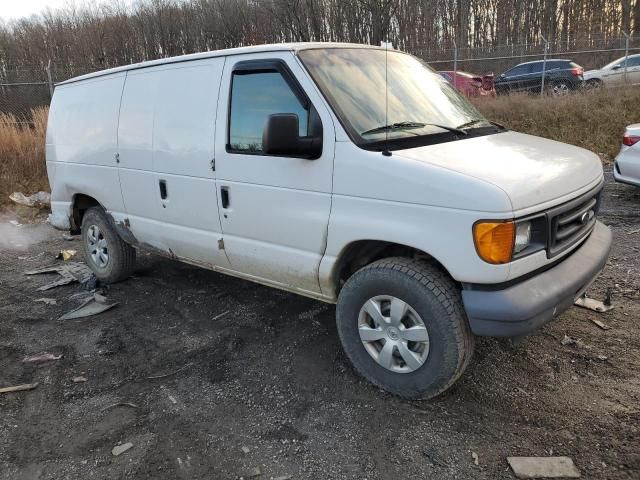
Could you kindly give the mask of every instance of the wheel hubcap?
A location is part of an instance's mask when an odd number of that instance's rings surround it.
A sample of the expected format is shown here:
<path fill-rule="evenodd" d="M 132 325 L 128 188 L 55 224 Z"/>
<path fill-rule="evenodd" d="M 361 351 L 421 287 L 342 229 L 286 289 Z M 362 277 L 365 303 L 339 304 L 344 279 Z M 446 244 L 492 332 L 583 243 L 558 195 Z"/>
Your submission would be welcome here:
<path fill-rule="evenodd" d="M 399 373 L 408 373 L 416 370 L 423 365 L 429 355 L 429 335 L 424 321 L 410 305 L 396 297 L 383 295 L 371 298 L 364 304 L 359 313 L 358 324 L 359 335 L 365 349 L 376 362 L 388 370 Z"/>
<path fill-rule="evenodd" d="M 109 261 L 109 253 L 107 243 L 105 238 L 99 227 L 95 225 L 91 225 L 88 229 L 86 238 L 87 250 L 93 263 L 100 268 L 105 268 Z"/>
<path fill-rule="evenodd" d="M 558 96 L 565 95 L 568 93 L 569 89 L 567 85 L 565 84 L 558 84 L 553 87 L 553 91 L 554 95 Z"/>

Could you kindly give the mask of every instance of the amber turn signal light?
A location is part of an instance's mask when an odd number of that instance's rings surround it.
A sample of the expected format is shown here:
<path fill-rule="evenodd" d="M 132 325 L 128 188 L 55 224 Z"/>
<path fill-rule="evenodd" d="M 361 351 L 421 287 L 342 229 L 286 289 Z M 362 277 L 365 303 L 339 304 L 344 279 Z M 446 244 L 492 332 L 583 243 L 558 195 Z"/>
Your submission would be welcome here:
<path fill-rule="evenodd" d="M 473 227 L 473 234 L 475 246 L 478 254 L 484 261 L 493 264 L 503 264 L 512 261 L 515 232 L 515 223 L 511 221 L 503 222 L 478 222 Z"/>

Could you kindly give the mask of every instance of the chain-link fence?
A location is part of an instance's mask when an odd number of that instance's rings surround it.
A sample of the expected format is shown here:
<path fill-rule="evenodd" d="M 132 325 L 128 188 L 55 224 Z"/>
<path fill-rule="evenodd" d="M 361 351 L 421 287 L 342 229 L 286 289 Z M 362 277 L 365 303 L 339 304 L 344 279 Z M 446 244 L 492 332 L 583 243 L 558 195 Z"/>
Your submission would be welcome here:
<path fill-rule="evenodd" d="M 585 38 L 558 40 L 551 42 L 541 39 L 540 43 L 517 45 L 501 45 L 477 48 L 457 48 L 454 44 L 448 49 L 419 46 L 409 47 L 407 51 L 421 58 L 437 70 L 454 71 L 464 71 L 478 75 L 493 74 L 497 76 L 519 63 L 537 60 L 570 59 L 587 70 L 600 68 L 610 62 L 619 58 L 640 53 L 640 37 L 623 34 L 618 37 L 602 37 L 592 36 Z M 28 122 L 29 113 L 32 108 L 49 104 L 55 83 L 80 75 L 105 68 L 101 66 L 69 64 L 63 64 L 53 60 L 45 64 L 27 65 L 5 59 L 0 65 L 0 113 L 11 113 Z M 625 82 L 630 80 L 625 71 Z M 640 70 L 636 76 L 640 77 Z"/>
<path fill-rule="evenodd" d="M 556 59 L 564 59 L 573 61 L 585 70 L 599 69 L 613 61 L 640 53 L 640 37 L 623 34 L 617 37 L 604 37 L 592 36 L 584 38 L 547 41 L 543 36 L 539 43 L 515 45 L 501 45 L 477 48 L 457 48 L 454 43 L 450 49 L 434 49 L 427 46 L 416 46 L 408 49 L 409 52 L 423 59 L 436 70 L 443 71 L 468 72 L 477 75 L 493 74 L 497 77 L 502 73 L 521 63 L 536 61 L 548 61 Z M 623 61 L 620 73 L 624 73 L 624 83 L 633 83 L 635 76 L 627 75 L 628 66 L 628 62 Z M 541 93 L 544 89 L 544 73 L 541 83 Z M 542 67 L 542 72 L 548 70 Z M 640 77 L 640 70 L 636 75 Z"/>
<path fill-rule="evenodd" d="M 26 64 L 5 59 L 0 65 L 0 114 L 4 113 L 14 115 L 18 123 L 22 122 L 29 123 L 31 109 L 49 105 L 56 83 L 103 68 L 89 65 L 73 65 L 57 63 L 50 61 L 45 64 Z"/>

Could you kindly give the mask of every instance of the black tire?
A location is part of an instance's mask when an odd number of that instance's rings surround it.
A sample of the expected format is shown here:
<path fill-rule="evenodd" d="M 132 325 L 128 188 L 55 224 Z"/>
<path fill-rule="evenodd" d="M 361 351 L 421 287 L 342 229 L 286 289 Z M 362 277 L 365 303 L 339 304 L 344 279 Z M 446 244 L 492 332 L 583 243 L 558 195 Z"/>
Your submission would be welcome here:
<path fill-rule="evenodd" d="M 121 281 L 129 277 L 132 273 L 135 266 L 136 252 L 134 248 L 122 240 L 102 208 L 98 207 L 92 207 L 86 211 L 83 217 L 81 228 L 83 248 L 87 264 L 100 282 L 109 284 Z M 98 238 L 105 239 L 108 258 L 106 264 L 100 265 L 94 258 L 96 249 L 90 245 L 88 238 L 89 232 L 93 227 L 97 227 L 99 234 Z"/>
<path fill-rule="evenodd" d="M 429 263 L 402 257 L 394 257 L 377 261 L 359 270 L 346 282 L 339 295 L 336 312 L 338 333 L 345 352 L 357 371 L 370 382 L 391 393 L 407 399 L 428 399 L 437 396 L 452 386 L 465 370 L 472 356 L 474 347 L 474 337 L 469 327 L 459 290 L 448 275 Z M 429 350 L 426 359 L 420 367 L 408 373 L 398 373 L 381 366 L 365 349 L 358 330 L 358 320 L 361 308 L 370 299 L 380 295 L 388 295 L 396 297 L 409 304 L 422 319 L 427 329 L 429 337 Z"/>

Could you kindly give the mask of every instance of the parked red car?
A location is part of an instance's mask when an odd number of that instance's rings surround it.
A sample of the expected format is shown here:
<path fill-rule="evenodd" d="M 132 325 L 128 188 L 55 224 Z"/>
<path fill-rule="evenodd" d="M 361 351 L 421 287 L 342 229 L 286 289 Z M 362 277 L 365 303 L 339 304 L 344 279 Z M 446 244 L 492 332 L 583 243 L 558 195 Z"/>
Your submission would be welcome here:
<path fill-rule="evenodd" d="M 468 97 L 491 96 L 496 96 L 496 92 L 494 84 L 494 76 L 492 75 L 477 76 L 466 72 L 460 71 L 455 72 L 451 71 L 440 71 L 439 74 L 454 85 L 456 89 Z"/>

